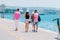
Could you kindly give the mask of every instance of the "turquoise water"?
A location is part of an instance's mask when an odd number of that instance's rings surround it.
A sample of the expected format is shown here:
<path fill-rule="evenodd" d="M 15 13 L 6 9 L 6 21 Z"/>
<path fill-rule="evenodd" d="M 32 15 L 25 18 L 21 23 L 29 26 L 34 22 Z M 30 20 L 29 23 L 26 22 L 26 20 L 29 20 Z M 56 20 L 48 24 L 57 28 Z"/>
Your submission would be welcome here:
<path fill-rule="evenodd" d="M 56 14 L 52 15 L 54 14 L 50 14 L 48 15 L 40 15 L 41 17 L 41 22 L 39 22 L 39 27 L 44 29 L 49 30 L 56 32 L 58 31 L 56 21 L 52 21 L 53 19 L 58 18 L 60 17 L 60 15 Z M 9 14 L 5 14 L 4 16 L 6 19 L 10 19 L 13 20 L 13 14 L 7 13 Z M 20 22 L 24 22 L 25 20 L 24 21 L 24 16 L 25 15 L 21 14 Z"/>

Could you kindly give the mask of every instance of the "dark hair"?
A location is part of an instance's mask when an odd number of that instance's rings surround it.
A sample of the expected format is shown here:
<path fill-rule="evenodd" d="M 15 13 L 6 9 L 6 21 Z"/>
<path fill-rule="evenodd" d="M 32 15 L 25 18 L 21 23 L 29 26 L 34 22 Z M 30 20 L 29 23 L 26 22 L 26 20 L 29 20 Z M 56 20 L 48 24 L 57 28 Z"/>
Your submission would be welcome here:
<path fill-rule="evenodd" d="M 37 11 L 38 10 L 34 10 L 35 14 Z"/>
<path fill-rule="evenodd" d="M 25 17 L 26 19 L 30 17 L 29 12 L 26 12 Z"/>
<path fill-rule="evenodd" d="M 29 12 L 26 12 L 26 14 L 29 14 Z"/>
<path fill-rule="evenodd" d="M 16 10 L 19 11 L 19 9 Z"/>

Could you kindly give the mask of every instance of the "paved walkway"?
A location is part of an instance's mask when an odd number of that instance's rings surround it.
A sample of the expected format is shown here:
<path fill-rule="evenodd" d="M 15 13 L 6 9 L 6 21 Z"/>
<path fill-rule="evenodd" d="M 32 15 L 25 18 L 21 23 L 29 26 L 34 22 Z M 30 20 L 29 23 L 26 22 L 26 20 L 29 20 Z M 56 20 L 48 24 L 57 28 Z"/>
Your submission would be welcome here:
<path fill-rule="evenodd" d="M 21 23 L 20 21 L 18 29 L 19 27 L 19 30 L 18 31 L 14 31 L 15 27 L 14 26 L 14 21 L 13 20 L 3 19 L 0 18 L 0 40 L 58 40 L 54 38 L 58 37 L 57 36 L 57 33 L 49 31 L 39 28 L 38 32 L 33 32 L 31 31 L 32 29 L 30 25 L 29 32 L 25 33 L 27 32 L 24 32 L 24 23 Z"/>

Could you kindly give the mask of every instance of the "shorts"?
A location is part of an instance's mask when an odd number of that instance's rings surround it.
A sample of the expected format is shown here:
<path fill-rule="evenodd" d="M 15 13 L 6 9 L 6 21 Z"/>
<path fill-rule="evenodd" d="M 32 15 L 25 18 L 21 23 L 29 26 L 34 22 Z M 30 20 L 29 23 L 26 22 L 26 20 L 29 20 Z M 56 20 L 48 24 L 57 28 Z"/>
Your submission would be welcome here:
<path fill-rule="evenodd" d="M 32 21 L 33 22 L 34 22 L 33 18 Z"/>
<path fill-rule="evenodd" d="M 25 23 L 29 23 L 29 19 L 25 19 Z"/>
<path fill-rule="evenodd" d="M 34 22 L 34 26 L 37 26 L 38 28 L 38 22 Z"/>

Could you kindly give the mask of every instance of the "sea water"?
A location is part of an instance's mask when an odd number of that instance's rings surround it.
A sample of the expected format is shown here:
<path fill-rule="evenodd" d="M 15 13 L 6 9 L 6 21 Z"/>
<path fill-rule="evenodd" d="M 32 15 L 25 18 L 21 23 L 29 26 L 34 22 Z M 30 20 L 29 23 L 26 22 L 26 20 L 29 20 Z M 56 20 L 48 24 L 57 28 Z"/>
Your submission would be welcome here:
<path fill-rule="evenodd" d="M 44 10 L 42 13 L 45 13 L 44 15 L 40 15 L 41 19 L 41 23 L 40 21 L 38 26 L 41 28 L 52 31 L 57 32 L 58 32 L 57 21 L 53 21 L 53 19 L 60 18 L 60 14 L 53 14 L 56 12 L 51 12 L 53 13 L 52 15 L 50 11 L 50 14 L 47 14 L 48 11 L 46 11 L 46 13 L 45 12 Z M 4 18 L 7 19 L 13 20 L 14 13 L 4 13 Z M 24 22 L 23 23 L 25 22 L 24 15 L 26 13 L 23 12 L 23 15 L 21 12 L 20 22 Z M 32 9 L 29 11 L 32 12 L 34 10 Z M 24 7 L 25 10 L 24 11 L 26 11 L 26 9 Z M 39 14 L 41 11 L 38 12 Z M 38 8 L 37 12 L 38 11 L 39 10 Z M 36 9 L 37 9 L 37 8 L 36 7 Z M 31 15 L 31 14 L 30 13 L 30 15 Z"/>
<path fill-rule="evenodd" d="M 39 27 L 42 28 L 53 31 L 57 32 L 58 31 L 57 28 L 57 22 L 55 21 L 53 21 L 53 19 L 58 18 L 60 17 L 60 15 L 55 15 L 57 14 L 53 15 L 40 15 L 41 19 L 41 22 L 39 22 Z M 9 19 L 13 20 L 13 18 L 14 14 L 6 14 L 3 16 L 7 19 Z M 23 23 L 25 22 L 24 16 L 25 15 L 21 14 L 20 22 L 24 22 Z"/>

